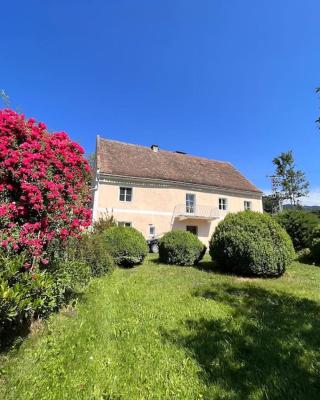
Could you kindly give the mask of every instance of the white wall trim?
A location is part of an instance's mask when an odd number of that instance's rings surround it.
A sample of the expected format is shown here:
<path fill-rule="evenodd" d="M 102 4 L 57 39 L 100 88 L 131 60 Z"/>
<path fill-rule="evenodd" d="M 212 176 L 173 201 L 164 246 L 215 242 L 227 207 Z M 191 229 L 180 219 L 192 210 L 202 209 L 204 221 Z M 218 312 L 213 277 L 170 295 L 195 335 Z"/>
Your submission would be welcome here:
<path fill-rule="evenodd" d="M 112 214 L 114 212 L 125 213 L 129 214 L 148 215 L 171 216 L 173 215 L 173 212 L 158 211 L 152 210 L 142 210 L 132 209 L 112 208 L 99 208 L 98 211 L 102 213 L 108 213 Z"/>
<path fill-rule="evenodd" d="M 163 180 L 159 179 L 141 178 L 125 176 L 109 175 L 101 172 L 99 182 L 101 184 L 111 184 L 124 185 L 136 187 L 138 186 L 143 187 L 170 188 L 180 188 L 184 190 L 194 191 L 195 192 L 199 191 L 218 194 L 223 194 L 231 196 L 252 198 L 261 200 L 262 196 L 262 192 L 255 192 L 219 187 L 196 184 Z"/>

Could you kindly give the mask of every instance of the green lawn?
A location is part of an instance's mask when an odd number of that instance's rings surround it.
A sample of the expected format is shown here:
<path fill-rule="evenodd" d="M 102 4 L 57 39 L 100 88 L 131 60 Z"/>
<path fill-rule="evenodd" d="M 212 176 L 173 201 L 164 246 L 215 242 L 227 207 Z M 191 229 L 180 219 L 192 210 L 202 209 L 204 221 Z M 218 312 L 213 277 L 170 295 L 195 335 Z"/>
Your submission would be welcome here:
<path fill-rule="evenodd" d="M 243 279 L 189 267 L 160 266 L 152 256 L 142 265 L 130 270 L 118 269 L 110 276 L 94 280 L 74 311 L 68 310 L 52 317 L 42 331 L 35 333 L 17 349 L 2 357 L 0 371 L 0 398 L 8 400 L 55 399 L 106 399 L 111 400 L 174 399 L 232 399 L 236 400 L 261 399 L 307 399 L 319 399 L 320 393 L 320 268 L 295 263 L 282 278 L 270 280 Z M 201 267 L 206 268 L 210 265 L 206 260 Z"/>

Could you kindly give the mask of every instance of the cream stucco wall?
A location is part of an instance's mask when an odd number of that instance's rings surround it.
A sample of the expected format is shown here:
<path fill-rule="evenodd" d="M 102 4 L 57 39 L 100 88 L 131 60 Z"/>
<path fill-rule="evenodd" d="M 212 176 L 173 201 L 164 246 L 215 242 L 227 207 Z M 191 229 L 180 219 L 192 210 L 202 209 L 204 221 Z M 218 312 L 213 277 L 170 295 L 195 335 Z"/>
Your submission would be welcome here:
<path fill-rule="evenodd" d="M 95 219 L 102 217 L 107 213 L 114 216 L 117 221 L 129 222 L 147 238 L 149 237 L 149 225 L 155 225 L 156 235 L 160 235 L 172 229 L 181 229 L 185 230 L 187 225 L 197 226 L 199 239 L 207 245 L 210 237 L 219 221 L 224 218 L 228 212 L 236 212 L 244 210 L 244 201 L 251 201 L 253 211 L 258 211 L 262 212 L 262 202 L 260 194 L 248 193 L 239 193 L 221 190 L 219 189 L 215 190 L 192 187 L 185 187 L 182 185 L 165 185 L 150 183 L 114 182 L 105 180 L 98 183 L 95 198 Z M 185 204 L 186 193 L 191 193 L 195 194 L 197 206 L 215 207 L 214 214 L 216 219 L 210 220 L 203 220 L 190 218 L 183 220 L 174 217 L 173 213 L 176 206 Z M 120 187 L 132 187 L 132 202 L 124 202 L 119 200 L 119 193 Z M 227 198 L 228 206 L 228 211 L 218 210 L 219 200 L 220 197 Z"/>

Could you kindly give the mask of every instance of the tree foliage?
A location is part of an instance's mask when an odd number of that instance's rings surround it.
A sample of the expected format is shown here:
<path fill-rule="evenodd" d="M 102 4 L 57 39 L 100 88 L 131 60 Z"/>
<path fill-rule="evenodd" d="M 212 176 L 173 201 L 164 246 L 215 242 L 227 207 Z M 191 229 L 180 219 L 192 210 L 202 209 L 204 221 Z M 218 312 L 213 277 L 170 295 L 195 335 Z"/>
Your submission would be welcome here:
<path fill-rule="evenodd" d="M 309 191 L 309 183 L 306 179 L 304 172 L 296 169 L 292 151 L 283 152 L 272 160 L 275 167 L 275 172 L 271 178 L 272 180 L 272 195 L 281 202 L 288 200 L 291 205 L 297 206 L 299 203 L 299 199 L 308 195 Z"/>
<path fill-rule="evenodd" d="M 106 231 L 108 229 L 117 225 L 117 223 L 113 215 L 110 215 L 106 214 L 106 215 L 99 219 L 93 223 L 93 232 L 96 234 L 102 233 Z"/>
<path fill-rule="evenodd" d="M 306 248 L 310 248 L 315 230 L 320 224 L 318 217 L 312 213 L 301 210 L 289 210 L 284 212 L 280 213 L 275 216 L 276 221 L 285 229 L 291 238 L 295 249 L 298 251 Z"/>

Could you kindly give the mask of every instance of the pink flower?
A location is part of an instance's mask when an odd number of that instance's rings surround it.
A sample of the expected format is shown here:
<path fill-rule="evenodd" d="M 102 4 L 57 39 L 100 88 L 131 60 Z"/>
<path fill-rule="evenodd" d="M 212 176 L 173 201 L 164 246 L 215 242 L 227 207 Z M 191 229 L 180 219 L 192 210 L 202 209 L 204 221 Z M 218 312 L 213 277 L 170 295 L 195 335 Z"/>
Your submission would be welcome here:
<path fill-rule="evenodd" d="M 32 257 L 47 260 L 43 256 L 46 248 L 51 240 L 61 240 L 70 235 L 77 236 L 82 229 L 90 224 L 91 219 L 90 202 L 90 175 L 87 161 L 83 158 L 83 149 L 77 144 L 71 141 L 66 132 L 48 133 L 46 125 L 41 122 L 37 124 L 33 118 L 28 119 L 12 110 L 0 110 L 0 192 L 2 196 L 0 207 L 0 246 L 11 248 L 16 252 L 25 251 Z M 15 193 L 19 193 L 18 199 Z"/>

